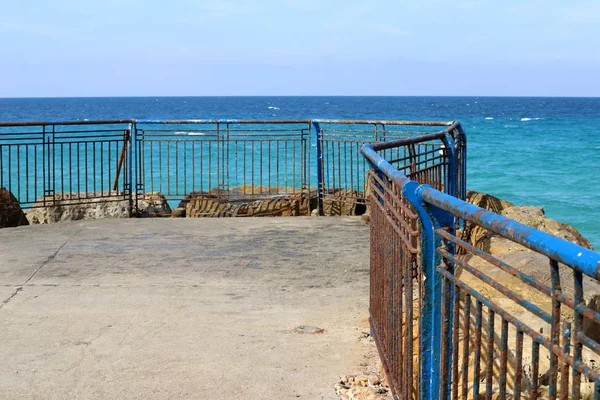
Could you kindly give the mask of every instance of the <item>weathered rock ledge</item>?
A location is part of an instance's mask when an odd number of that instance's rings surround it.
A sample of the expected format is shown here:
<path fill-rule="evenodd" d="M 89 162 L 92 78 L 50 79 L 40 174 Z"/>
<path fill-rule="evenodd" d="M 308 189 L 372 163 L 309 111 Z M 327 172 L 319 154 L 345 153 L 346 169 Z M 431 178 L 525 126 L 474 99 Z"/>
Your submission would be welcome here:
<path fill-rule="evenodd" d="M 11 192 L 7 188 L 0 187 L 0 228 L 11 227 L 15 227 L 23 225 L 30 225 L 25 214 L 21 208 L 19 202 Z"/>

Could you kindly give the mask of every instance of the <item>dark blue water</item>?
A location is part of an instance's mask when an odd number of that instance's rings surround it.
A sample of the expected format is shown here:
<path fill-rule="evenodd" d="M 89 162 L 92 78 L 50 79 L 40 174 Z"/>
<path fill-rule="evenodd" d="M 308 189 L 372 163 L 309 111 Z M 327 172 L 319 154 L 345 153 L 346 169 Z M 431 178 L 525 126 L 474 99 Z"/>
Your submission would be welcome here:
<path fill-rule="evenodd" d="M 544 207 L 549 217 L 571 224 L 580 230 L 596 247 L 600 247 L 600 124 L 600 98 L 504 98 L 482 97 L 199 97 L 147 98 L 4 99 L 0 99 L 0 121 L 54 121 L 84 119 L 215 119 L 224 118 L 247 119 L 297 119 L 320 118 L 343 119 L 386 119 L 461 120 L 468 136 L 468 187 L 473 190 L 486 192 L 518 204 L 537 205 Z"/>

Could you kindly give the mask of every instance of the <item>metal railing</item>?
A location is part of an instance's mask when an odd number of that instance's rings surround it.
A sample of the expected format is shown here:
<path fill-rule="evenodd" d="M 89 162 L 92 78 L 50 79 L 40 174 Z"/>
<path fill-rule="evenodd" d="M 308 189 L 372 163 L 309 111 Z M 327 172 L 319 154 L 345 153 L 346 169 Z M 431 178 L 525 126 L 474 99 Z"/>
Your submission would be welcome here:
<path fill-rule="evenodd" d="M 372 167 L 370 200 L 371 208 L 371 284 L 370 317 L 372 330 L 395 397 L 405 399 L 443 399 L 514 398 L 596 398 L 600 396 L 600 367 L 596 360 L 600 353 L 600 314 L 585 301 L 584 282 L 587 290 L 600 283 L 600 254 L 475 206 L 431 186 L 409 178 L 381 154 L 390 149 L 409 146 L 416 140 L 431 140 L 434 136 L 363 145 L 362 152 Z M 465 224 L 472 224 L 484 230 L 495 240 L 503 240 L 528 252 L 525 265 L 506 255 L 493 254 L 475 247 L 461 238 L 459 230 Z M 461 177 L 455 183 L 459 188 Z"/>
<path fill-rule="evenodd" d="M 136 192 L 141 199 L 145 193 L 160 192 L 170 199 L 180 199 L 191 193 L 209 193 L 220 199 L 235 200 L 252 200 L 277 195 L 307 195 L 310 187 L 310 177 L 308 170 L 310 163 L 309 143 L 310 135 L 310 120 L 267 121 L 235 120 L 198 120 L 162 121 L 137 121 L 135 141 L 138 159 Z"/>
<path fill-rule="evenodd" d="M 23 208 L 128 200 L 131 213 L 139 212 L 139 202 L 158 192 L 174 202 L 199 194 L 225 201 L 250 201 L 277 196 L 308 197 L 310 205 L 314 199 L 320 215 L 329 214 L 360 213 L 359 204 L 364 212 L 368 187 L 366 177 L 369 167 L 360 153 L 362 143 L 417 136 L 444 128 L 440 144 L 416 143 L 410 148 L 389 149 L 387 154 L 395 165 L 402 165 L 406 174 L 437 184 L 437 188 L 445 191 L 457 189 L 441 180 L 443 176 L 464 176 L 464 168 L 454 160 L 464 159 L 464 136 L 459 125 L 444 122 L 312 120 L 133 120 L 32 123 L 0 123 L 0 184 L 13 192 Z M 453 144 L 445 143 L 446 136 Z"/>
<path fill-rule="evenodd" d="M 44 123 L 40 122 L 14 123 L 0 123 L 0 187 L 4 187 L 11 191 L 25 208 L 77 204 L 85 202 L 123 201 L 131 199 L 131 133 L 133 120 L 115 120 L 113 121 L 87 121 Z"/>
<path fill-rule="evenodd" d="M 383 150 L 385 158 L 411 178 L 437 184 L 439 190 L 453 190 L 452 194 L 464 198 L 466 191 L 466 185 L 463 179 L 466 166 L 466 137 L 459 124 L 448 122 L 422 121 L 348 120 L 312 120 L 316 132 L 317 162 L 319 204 L 339 191 L 352 191 L 359 203 L 367 204 L 367 173 L 370 167 L 360 152 L 360 147 L 365 143 L 394 141 L 399 139 L 430 134 L 439 136 L 443 143 L 435 143 L 424 141 L 416 142 L 409 146 L 391 147 Z M 450 179 L 459 186 L 451 188 L 441 181 L 442 177 Z"/>

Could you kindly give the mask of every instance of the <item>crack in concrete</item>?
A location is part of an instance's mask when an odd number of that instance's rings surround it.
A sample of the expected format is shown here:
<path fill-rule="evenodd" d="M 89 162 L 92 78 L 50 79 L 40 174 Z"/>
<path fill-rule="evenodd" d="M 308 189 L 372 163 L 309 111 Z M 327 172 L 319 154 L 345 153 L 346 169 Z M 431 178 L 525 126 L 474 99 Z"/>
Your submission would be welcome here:
<path fill-rule="evenodd" d="M 13 299 L 28 283 L 42 268 L 54 259 L 57 255 L 69 241 L 73 239 L 81 230 L 78 230 L 74 233 L 51 255 L 35 270 L 23 284 L 19 285 L 11 295 L 5 300 L 0 304 L 0 310 Z"/>

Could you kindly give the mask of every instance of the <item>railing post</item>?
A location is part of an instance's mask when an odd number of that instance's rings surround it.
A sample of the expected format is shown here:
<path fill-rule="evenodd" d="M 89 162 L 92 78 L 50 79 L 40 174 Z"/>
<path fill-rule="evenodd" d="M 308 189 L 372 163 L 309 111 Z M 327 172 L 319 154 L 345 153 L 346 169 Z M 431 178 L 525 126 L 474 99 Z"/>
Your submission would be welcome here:
<path fill-rule="evenodd" d="M 324 216 L 323 197 L 324 184 L 323 173 L 323 167 L 322 144 L 322 134 L 319 123 L 316 121 L 312 121 L 316 134 L 317 168 L 317 184 L 318 216 Z"/>
<path fill-rule="evenodd" d="M 446 187 L 444 191 L 451 196 L 456 197 L 457 189 L 457 166 L 456 154 L 455 141 L 451 134 L 447 133 L 441 139 L 444 144 L 447 156 L 448 162 L 448 172 L 446 175 Z"/>
<path fill-rule="evenodd" d="M 129 128 L 128 143 L 128 150 L 127 165 L 126 165 L 128 177 L 129 197 L 129 207 L 128 212 L 130 219 L 133 215 L 133 188 L 135 187 L 133 183 L 133 170 L 135 163 L 134 163 L 132 150 L 134 140 L 135 132 L 135 122 L 130 124 Z"/>
<path fill-rule="evenodd" d="M 459 123 L 453 135 L 456 151 L 456 171 L 458 180 L 456 197 L 462 200 L 466 200 L 467 186 L 466 180 L 467 162 L 467 137 L 462 127 Z"/>
<path fill-rule="evenodd" d="M 139 214 L 139 197 L 140 185 L 143 184 L 143 179 L 142 175 L 143 167 L 142 163 L 143 163 L 140 147 L 141 145 L 138 135 L 137 121 L 134 121 L 132 125 L 132 131 L 131 147 L 132 145 L 131 169 L 130 174 L 133 174 L 133 166 L 135 166 L 135 182 L 131 181 L 132 189 L 132 196 L 134 196 L 133 192 L 135 191 L 135 200 L 134 198 L 135 207 L 133 207 L 135 216 Z"/>
<path fill-rule="evenodd" d="M 441 277 L 435 272 L 436 262 L 436 241 L 434 232 L 436 228 L 421 199 L 418 194 L 420 183 L 413 181 L 408 181 L 402 188 L 402 194 L 418 212 L 421 230 L 421 267 L 424 278 L 424 284 L 422 297 L 423 301 L 420 313 L 420 349 L 421 353 L 420 368 L 420 392 L 422 400 L 432 400 L 438 398 L 440 385 L 441 321 Z"/>
<path fill-rule="evenodd" d="M 421 230 L 421 266 L 424 284 L 423 303 L 420 313 L 420 345 L 421 351 L 420 374 L 420 387 L 421 399 L 431 400 L 449 398 L 449 368 L 451 364 L 452 344 L 450 329 L 445 332 L 442 328 L 442 319 L 452 315 L 452 303 L 446 306 L 447 315 L 442 315 L 442 302 L 453 298 L 453 288 L 445 292 L 445 298 L 442 298 L 442 280 L 440 274 L 436 270 L 437 266 L 441 264 L 441 256 L 435 251 L 442 244 L 440 236 L 435 234 L 435 230 L 442 227 L 449 227 L 453 230 L 454 220 L 452 215 L 437 208 L 425 204 L 422 199 L 421 192 L 430 185 L 422 185 L 414 181 L 409 181 L 402 186 L 402 194 L 418 212 Z"/>

